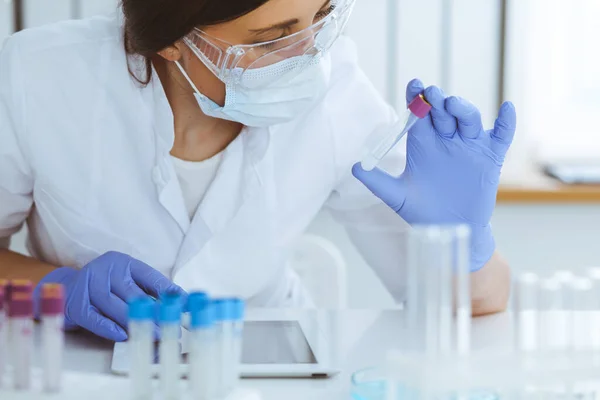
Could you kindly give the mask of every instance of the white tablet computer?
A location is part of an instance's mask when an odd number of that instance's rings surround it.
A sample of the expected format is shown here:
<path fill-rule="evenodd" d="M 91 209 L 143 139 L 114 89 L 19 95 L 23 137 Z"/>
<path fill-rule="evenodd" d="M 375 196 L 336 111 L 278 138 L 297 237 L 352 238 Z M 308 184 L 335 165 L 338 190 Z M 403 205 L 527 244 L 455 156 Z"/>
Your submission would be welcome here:
<path fill-rule="evenodd" d="M 241 370 L 241 376 L 245 378 L 280 378 L 289 377 L 322 378 L 333 376 L 340 371 L 333 366 L 330 354 L 330 347 L 315 317 L 309 316 L 299 318 L 279 313 L 275 319 L 273 314 L 263 313 L 258 313 L 254 315 L 249 315 L 244 324 L 244 333 Z M 129 354 L 127 342 L 115 343 L 111 369 L 114 374 L 128 375 L 129 370 Z M 182 356 L 181 373 L 186 377 L 188 368 L 187 360 L 189 333 L 184 327 L 182 331 L 181 348 Z M 158 348 L 157 344 L 155 354 L 155 374 L 159 372 Z"/>

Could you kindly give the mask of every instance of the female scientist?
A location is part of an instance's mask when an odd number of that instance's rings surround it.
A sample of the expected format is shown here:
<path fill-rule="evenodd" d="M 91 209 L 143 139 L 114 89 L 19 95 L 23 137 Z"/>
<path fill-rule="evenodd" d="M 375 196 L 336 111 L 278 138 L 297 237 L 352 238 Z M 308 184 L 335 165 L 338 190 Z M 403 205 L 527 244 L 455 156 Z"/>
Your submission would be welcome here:
<path fill-rule="evenodd" d="M 284 267 L 288 249 L 324 206 L 346 227 L 355 244 L 398 301 L 402 300 L 403 239 L 409 223 L 467 223 L 472 229 L 471 259 L 474 312 L 479 315 L 504 309 L 508 296 L 509 268 L 496 253 L 490 225 L 501 168 L 515 131 L 516 115 L 511 103 L 503 104 L 493 131 L 484 131 L 479 111 L 470 103 L 415 80 L 408 84 L 407 101 L 422 93 L 434 107 L 429 116 L 419 122 L 409 134 L 404 173 L 396 179 L 378 169 L 368 173 L 357 165 L 366 139 L 379 129 L 393 124 L 395 116 L 358 67 L 354 46 L 341 35 L 355 0 L 171 0 L 122 0 L 122 10 L 114 16 L 64 22 L 19 33 L 7 40 L 0 56 L 0 249 L 0 277 L 63 283 L 67 294 L 65 311 L 67 328 L 81 327 L 117 342 L 126 339 L 126 299 L 138 295 L 156 296 L 166 290 L 204 289 L 216 295 L 239 295 L 255 306 L 305 306 L 311 303 L 294 273 Z M 9 239 L 27 221 L 29 229 L 28 247 L 33 259 L 8 251 Z"/>

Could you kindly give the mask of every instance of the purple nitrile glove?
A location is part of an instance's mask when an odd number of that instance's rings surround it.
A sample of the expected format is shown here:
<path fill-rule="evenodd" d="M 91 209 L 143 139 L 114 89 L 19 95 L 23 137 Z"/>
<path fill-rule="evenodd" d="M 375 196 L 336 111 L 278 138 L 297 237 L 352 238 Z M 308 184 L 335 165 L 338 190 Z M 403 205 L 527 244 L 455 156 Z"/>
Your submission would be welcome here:
<path fill-rule="evenodd" d="M 421 81 L 413 80 L 408 85 L 406 98 L 409 102 L 421 93 L 433 107 L 429 115 L 418 121 L 408 134 L 407 147 L 407 160 L 405 172 L 400 177 L 393 177 L 378 168 L 368 173 L 358 163 L 353 167 L 353 174 L 409 224 L 467 224 L 472 230 L 471 249 L 471 270 L 476 271 L 482 268 L 492 256 L 495 248 L 490 222 L 495 205 L 501 170 L 508 150 L 513 140 L 516 128 L 516 111 L 511 102 L 502 104 L 494 129 L 486 131 L 483 127 L 480 112 L 473 104 L 459 97 L 446 97 L 439 87 L 431 86 L 425 90 Z"/>
<path fill-rule="evenodd" d="M 183 290 L 158 271 L 142 262 L 122 253 L 114 252 L 108 252 L 92 261 L 80 270 L 67 267 L 59 268 L 46 275 L 36 287 L 34 293 L 34 298 L 38 304 L 42 285 L 46 283 L 58 283 L 64 285 L 65 295 L 65 329 L 70 330 L 81 327 L 97 335 L 113 341 L 123 341 L 127 339 L 128 309 L 127 301 L 131 298 L 149 296 L 157 298 L 163 293 L 174 292 L 187 296 Z M 155 326 L 155 336 L 158 337 L 158 326 Z"/>

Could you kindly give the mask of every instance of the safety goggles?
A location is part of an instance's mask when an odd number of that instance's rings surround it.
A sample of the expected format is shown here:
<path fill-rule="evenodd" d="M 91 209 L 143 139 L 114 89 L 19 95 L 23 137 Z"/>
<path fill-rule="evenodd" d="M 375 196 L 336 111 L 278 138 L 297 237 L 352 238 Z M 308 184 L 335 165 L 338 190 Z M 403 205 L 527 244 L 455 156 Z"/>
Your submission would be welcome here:
<path fill-rule="evenodd" d="M 291 79 L 309 66 L 314 65 L 332 46 L 344 30 L 355 4 L 355 0 L 332 0 L 330 12 L 316 21 L 313 25 L 294 34 L 272 41 L 250 45 L 233 45 L 211 36 L 199 29 L 195 29 L 183 39 L 186 44 L 205 65 L 222 81 L 227 84 L 238 84 L 250 87 L 256 86 L 255 78 L 259 70 L 263 81 L 271 82 L 282 78 Z M 288 60 L 293 60 L 293 62 L 281 63 Z"/>

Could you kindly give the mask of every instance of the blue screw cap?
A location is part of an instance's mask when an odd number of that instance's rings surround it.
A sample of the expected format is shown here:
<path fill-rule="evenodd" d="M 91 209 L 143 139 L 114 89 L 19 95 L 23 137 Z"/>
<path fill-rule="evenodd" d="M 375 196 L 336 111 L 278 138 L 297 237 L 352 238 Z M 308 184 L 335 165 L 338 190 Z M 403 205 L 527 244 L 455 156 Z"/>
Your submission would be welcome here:
<path fill-rule="evenodd" d="M 229 299 L 218 299 L 213 302 L 215 309 L 215 317 L 216 321 L 228 321 L 232 320 L 233 308 L 233 301 Z"/>
<path fill-rule="evenodd" d="M 129 311 L 128 315 L 130 320 L 135 321 L 141 321 L 154 320 L 156 313 L 156 303 L 151 299 L 147 297 L 133 298 L 129 303 Z"/>
<path fill-rule="evenodd" d="M 243 300 L 239 299 L 234 299 L 232 305 L 232 319 L 236 321 L 241 321 L 244 319 L 245 309 L 245 303 Z"/>
<path fill-rule="evenodd" d="M 187 300 L 187 304 L 186 311 L 192 311 L 192 309 L 196 308 L 204 304 L 205 303 L 210 301 L 210 299 L 207 293 L 203 292 L 194 292 L 190 293 Z"/>
<path fill-rule="evenodd" d="M 180 296 L 171 295 L 167 296 L 163 296 L 160 303 L 159 308 L 159 322 L 164 323 L 180 323 L 181 319 L 181 315 L 183 310 L 183 302 Z"/>
<path fill-rule="evenodd" d="M 216 308 L 214 303 L 207 299 L 203 302 L 194 302 L 190 304 L 190 310 L 191 320 L 190 325 L 192 329 L 196 329 L 209 328 L 213 326 L 215 322 L 216 316 Z"/>

